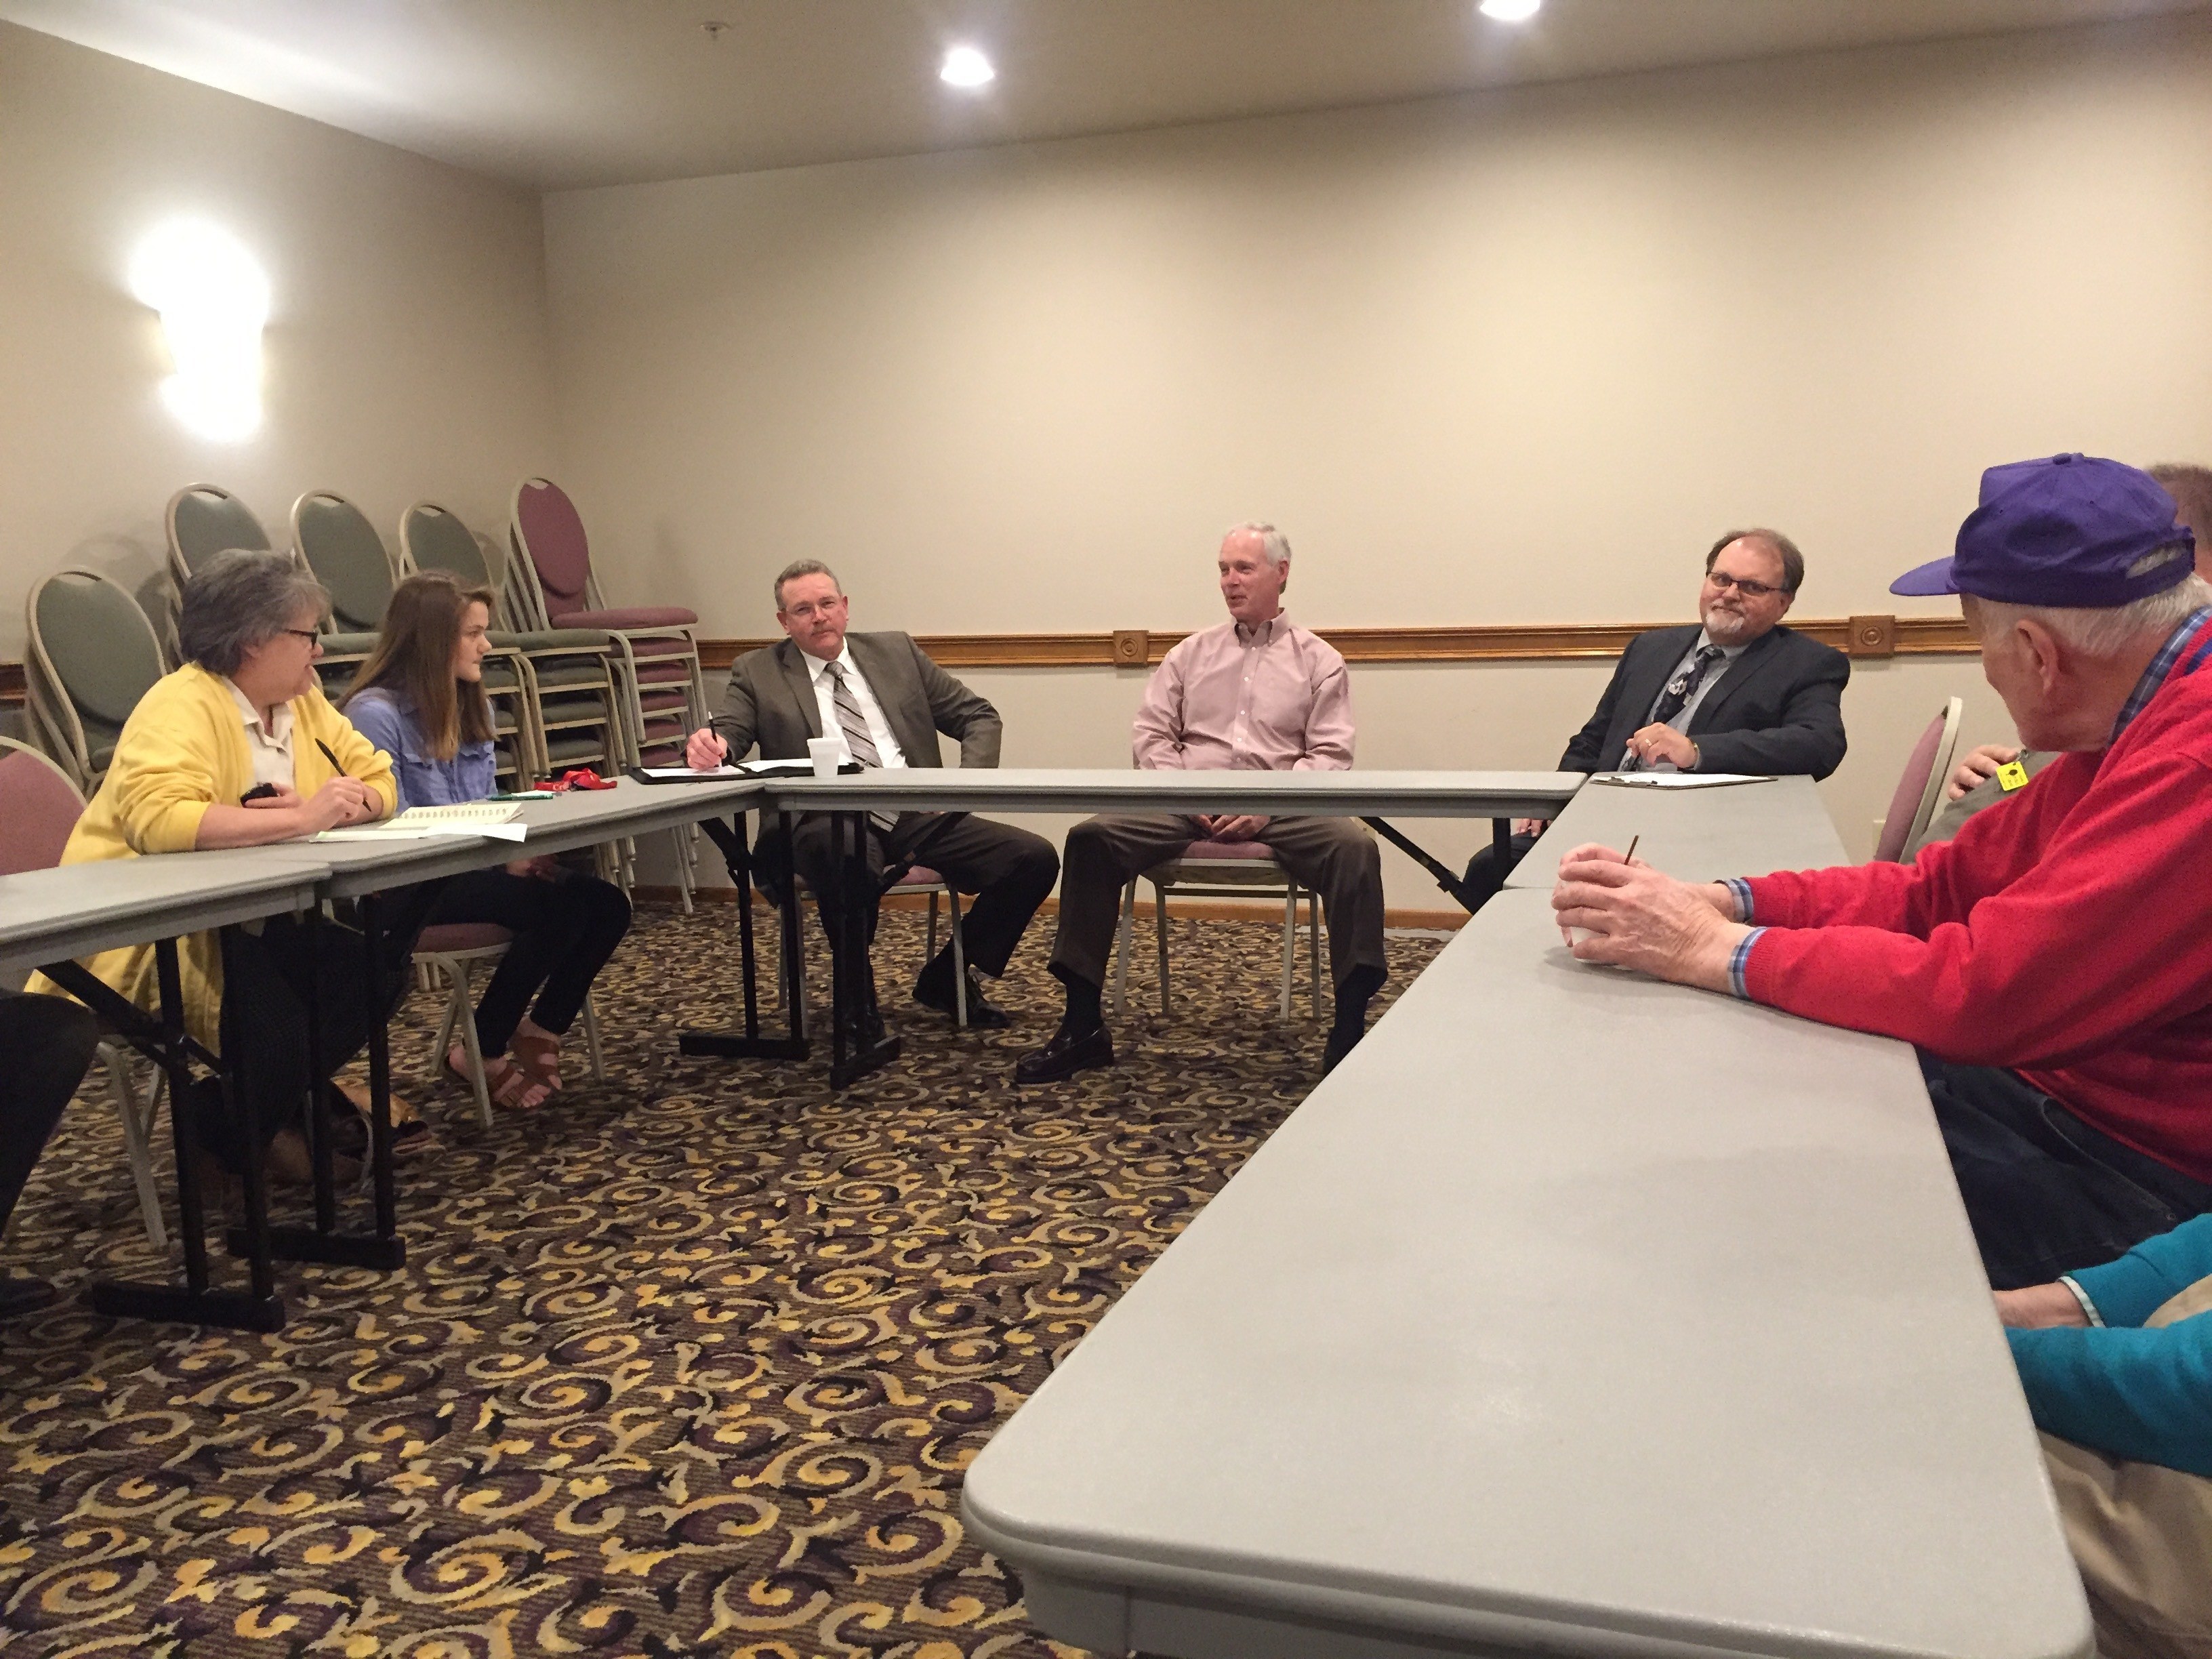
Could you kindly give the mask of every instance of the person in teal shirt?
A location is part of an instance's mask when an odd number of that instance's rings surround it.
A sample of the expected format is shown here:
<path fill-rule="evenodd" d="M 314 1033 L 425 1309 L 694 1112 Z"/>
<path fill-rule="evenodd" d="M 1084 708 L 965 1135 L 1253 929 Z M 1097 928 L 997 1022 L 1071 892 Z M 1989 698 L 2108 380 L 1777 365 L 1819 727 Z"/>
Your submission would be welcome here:
<path fill-rule="evenodd" d="M 2117 1260 L 2036 1286 L 1995 1293 L 2027 1399 L 2044 1444 L 2062 1516 L 2087 1590 L 2105 1659 L 2201 1659 L 2212 1650 L 2212 1215 L 2198 1217 L 2143 1242 Z"/>

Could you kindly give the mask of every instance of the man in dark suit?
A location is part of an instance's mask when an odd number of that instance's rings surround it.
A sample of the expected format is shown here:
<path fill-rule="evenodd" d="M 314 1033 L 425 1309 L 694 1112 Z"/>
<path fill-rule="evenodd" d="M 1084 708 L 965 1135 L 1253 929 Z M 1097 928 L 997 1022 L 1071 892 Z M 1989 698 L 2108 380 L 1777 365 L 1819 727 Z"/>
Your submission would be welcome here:
<path fill-rule="evenodd" d="M 904 633 L 848 634 L 848 602 L 833 573 L 818 561 L 802 560 L 787 567 L 775 580 L 777 617 L 787 639 L 740 658 L 732 667 L 722 713 L 688 740 L 687 763 L 708 769 L 757 745 L 764 759 L 806 759 L 809 740 L 829 738 L 863 767 L 937 767 L 940 732 L 960 742 L 963 769 L 998 765 L 1002 724 L 995 708 L 939 668 Z M 873 941 L 880 875 L 887 864 L 909 862 L 927 866 L 975 898 L 961 925 L 969 975 L 966 1008 L 970 1026 L 1004 1026 L 1008 1017 L 985 1000 L 975 971 L 1002 975 L 1015 945 L 1057 878 L 1059 858 L 1050 844 L 1034 834 L 963 813 L 908 812 L 872 816 L 864 842 L 868 873 L 866 937 Z M 787 849 L 765 823 L 756 854 L 764 887 L 779 888 L 793 866 L 816 893 L 834 952 L 842 938 L 838 906 L 844 885 L 832 872 L 828 814 L 800 814 Z M 923 969 L 913 989 L 917 1002 L 950 1015 L 957 1007 L 950 943 Z M 868 1018 L 874 1024 L 872 974 L 868 975 Z"/>
<path fill-rule="evenodd" d="M 1847 749 L 1839 699 L 1850 676 L 1850 660 L 1841 653 L 1780 625 L 1802 582 L 1803 556 L 1788 537 L 1769 528 L 1726 532 L 1708 552 L 1699 604 L 1701 623 L 1656 629 L 1631 641 L 1591 719 L 1569 744 L 1556 769 L 1586 773 L 1656 769 L 1826 777 L 1840 763 Z M 1475 854 L 1464 879 L 1480 901 L 1495 893 L 1544 827 L 1540 819 L 1515 824 L 1510 860 L 1500 861 L 1490 847 Z"/>

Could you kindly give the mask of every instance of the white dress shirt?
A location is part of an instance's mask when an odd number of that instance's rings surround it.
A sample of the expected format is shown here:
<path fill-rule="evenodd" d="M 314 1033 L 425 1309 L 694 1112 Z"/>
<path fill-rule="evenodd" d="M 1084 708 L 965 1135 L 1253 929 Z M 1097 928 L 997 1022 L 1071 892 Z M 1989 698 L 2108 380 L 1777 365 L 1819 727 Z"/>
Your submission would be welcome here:
<path fill-rule="evenodd" d="M 841 669 L 846 687 L 858 706 L 884 769 L 902 769 L 909 765 L 866 678 L 853 660 L 848 644 L 844 644 L 834 662 Z M 844 738 L 835 704 L 829 663 L 808 654 L 807 662 L 815 692 L 822 735 L 838 743 L 840 763 L 854 759 Z"/>
<path fill-rule="evenodd" d="M 234 684 L 224 679 L 241 714 L 255 784 L 271 784 L 288 791 L 295 788 L 293 750 L 293 713 L 289 701 L 276 705 L 272 725 L 264 728 L 261 713 Z"/>

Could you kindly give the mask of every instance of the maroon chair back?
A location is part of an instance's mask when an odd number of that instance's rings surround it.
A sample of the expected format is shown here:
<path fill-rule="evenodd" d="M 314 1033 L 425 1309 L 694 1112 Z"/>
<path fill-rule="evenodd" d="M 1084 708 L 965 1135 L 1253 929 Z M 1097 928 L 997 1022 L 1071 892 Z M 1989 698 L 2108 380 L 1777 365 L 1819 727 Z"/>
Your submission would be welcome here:
<path fill-rule="evenodd" d="M 542 587 L 549 623 L 558 628 L 564 615 L 589 610 L 587 590 L 591 570 L 587 538 L 580 516 L 568 495 L 556 483 L 543 478 L 525 479 L 515 493 L 514 516 L 525 551 L 531 560 Z"/>
<path fill-rule="evenodd" d="M 74 783 L 42 755 L 11 744 L 0 750 L 0 822 L 7 824 L 7 834 L 0 838 L 0 875 L 15 874 L 58 866 L 69 838 L 85 807 Z"/>
<path fill-rule="evenodd" d="M 1948 717 L 1940 713 L 1929 724 L 1914 746 L 1894 792 L 1874 855 L 1875 861 L 1896 862 L 1901 860 L 1929 781 Z"/>

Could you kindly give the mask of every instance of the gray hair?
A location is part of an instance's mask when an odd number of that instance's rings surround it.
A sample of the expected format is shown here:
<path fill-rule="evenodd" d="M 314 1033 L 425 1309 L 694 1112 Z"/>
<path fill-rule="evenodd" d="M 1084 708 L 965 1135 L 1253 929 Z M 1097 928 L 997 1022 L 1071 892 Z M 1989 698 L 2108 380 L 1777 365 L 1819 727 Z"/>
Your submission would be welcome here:
<path fill-rule="evenodd" d="M 327 611 L 330 596 L 319 582 L 284 553 L 231 550 L 213 556 L 183 585 L 176 634 L 180 657 L 213 673 L 230 677 L 241 665 L 247 652 L 286 631 L 301 611 L 312 605 L 319 617 Z"/>
<path fill-rule="evenodd" d="M 1261 522 L 1248 522 L 1231 526 L 1224 534 L 1224 539 L 1242 533 L 1255 533 L 1261 538 L 1262 554 L 1271 568 L 1279 572 L 1291 556 L 1291 550 L 1286 537 L 1272 524 Z"/>
<path fill-rule="evenodd" d="M 829 576 L 842 595 L 842 584 L 834 572 L 823 561 L 809 558 L 803 558 L 789 563 L 775 578 L 773 589 L 775 605 L 779 613 L 783 608 L 781 589 L 787 582 L 807 575 L 822 574 Z"/>
<path fill-rule="evenodd" d="M 2163 638 L 2196 610 L 2212 605 L 2212 586 L 2193 573 L 2178 585 L 2123 606 L 2106 608 L 2025 606 L 1978 599 L 1984 636 L 2005 631 L 2021 619 L 2035 619 L 2070 649 L 2094 659 L 2110 660 L 2154 632 Z M 2172 544 L 2183 557 L 2189 556 L 2185 544 Z M 2154 561 L 2165 549 L 2145 557 Z"/>

